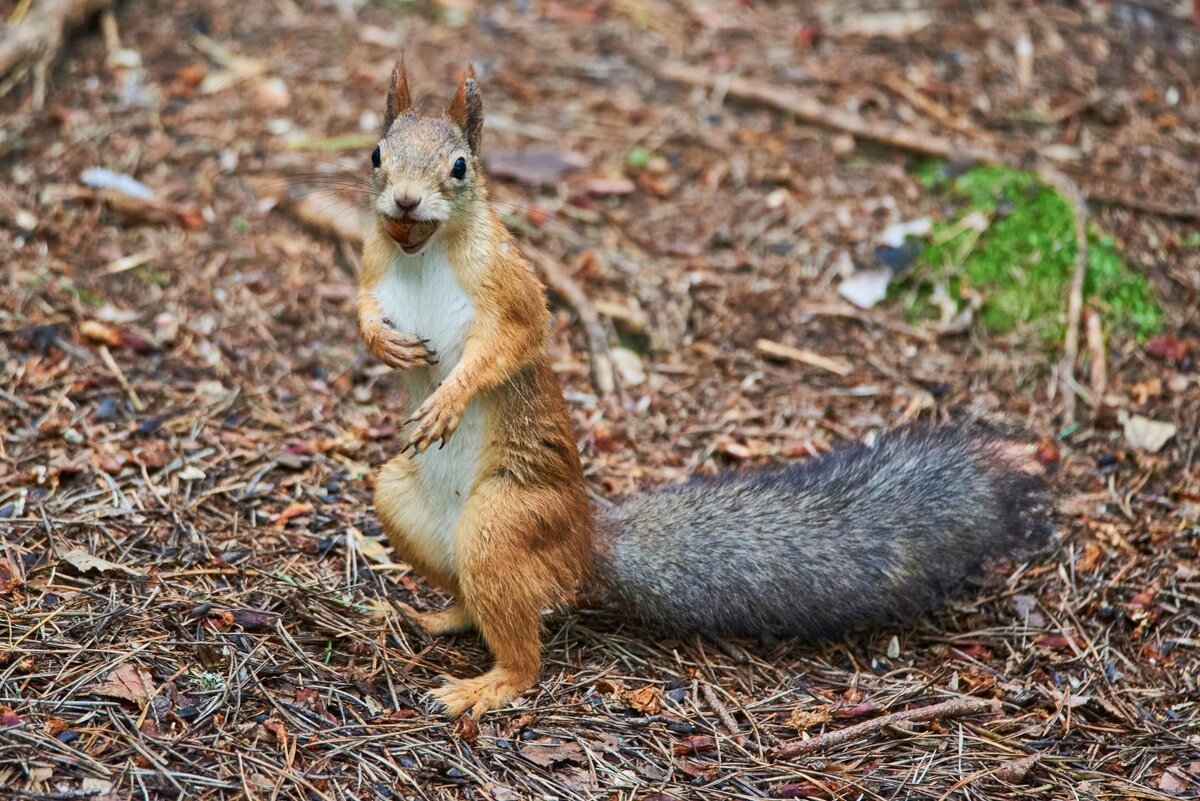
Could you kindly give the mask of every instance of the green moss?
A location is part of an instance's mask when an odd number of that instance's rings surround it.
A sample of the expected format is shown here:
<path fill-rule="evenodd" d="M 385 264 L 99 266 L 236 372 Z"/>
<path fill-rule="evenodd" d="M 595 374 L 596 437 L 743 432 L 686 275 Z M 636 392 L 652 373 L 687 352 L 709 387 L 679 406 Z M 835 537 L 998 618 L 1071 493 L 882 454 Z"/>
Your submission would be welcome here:
<path fill-rule="evenodd" d="M 929 301 L 934 286 L 944 284 L 951 299 L 976 294 L 983 299 L 976 319 L 999 334 L 1017 329 L 1030 332 L 1048 344 L 1062 340 L 1066 299 L 1076 254 L 1074 212 L 1069 202 L 1054 190 L 1041 184 L 1033 174 L 995 165 L 979 166 L 951 180 L 940 162 L 920 164 L 914 173 L 923 186 L 946 195 L 956 205 L 955 219 L 935 224 L 917 269 L 899 287 L 914 317 L 937 316 Z M 1086 303 L 1100 309 L 1108 328 L 1144 339 L 1160 327 L 1163 316 L 1144 277 L 1129 268 L 1111 239 L 1089 231 L 1089 261 L 1084 290 Z"/>

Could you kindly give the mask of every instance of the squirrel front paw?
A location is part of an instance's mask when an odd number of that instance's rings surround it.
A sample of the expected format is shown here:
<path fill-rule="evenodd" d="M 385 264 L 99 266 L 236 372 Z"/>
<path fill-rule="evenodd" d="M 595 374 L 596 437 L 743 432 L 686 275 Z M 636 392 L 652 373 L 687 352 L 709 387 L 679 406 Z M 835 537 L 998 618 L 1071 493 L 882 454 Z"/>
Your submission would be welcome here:
<path fill-rule="evenodd" d="M 378 319 L 363 325 L 362 336 L 370 352 L 377 358 L 392 368 L 405 369 L 434 365 L 438 363 L 436 352 L 429 348 L 429 340 L 421 338 L 414 334 L 399 333 L 392 328 L 386 319 Z"/>
<path fill-rule="evenodd" d="M 426 450 L 438 441 L 444 446 L 456 430 L 466 409 L 467 400 L 453 382 L 448 382 L 441 387 L 426 400 L 406 423 L 417 423 L 409 437 L 409 446 L 418 454 Z"/>

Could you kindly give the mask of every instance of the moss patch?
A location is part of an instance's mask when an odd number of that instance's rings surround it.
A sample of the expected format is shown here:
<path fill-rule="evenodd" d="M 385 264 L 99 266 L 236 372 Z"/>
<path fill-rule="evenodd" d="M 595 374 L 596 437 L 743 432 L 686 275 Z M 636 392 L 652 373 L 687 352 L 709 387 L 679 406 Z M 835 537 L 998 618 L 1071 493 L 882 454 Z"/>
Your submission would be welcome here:
<path fill-rule="evenodd" d="M 944 285 L 951 298 L 960 299 L 977 292 L 983 299 L 977 317 L 989 329 L 1001 333 L 1017 330 L 1027 331 L 1047 344 L 1060 342 L 1064 332 L 1066 297 L 1076 254 L 1073 210 L 1069 202 L 1030 173 L 994 165 L 978 166 L 952 179 L 941 162 L 922 163 L 915 175 L 931 191 L 942 193 L 956 204 L 955 219 L 935 223 L 914 273 L 897 287 L 914 317 L 938 316 L 929 300 L 935 286 Z M 1089 229 L 1089 263 L 1084 288 L 1085 302 L 1100 310 L 1107 328 L 1143 339 L 1155 332 L 1162 323 L 1162 313 L 1145 278 L 1128 267 L 1112 240 Z"/>

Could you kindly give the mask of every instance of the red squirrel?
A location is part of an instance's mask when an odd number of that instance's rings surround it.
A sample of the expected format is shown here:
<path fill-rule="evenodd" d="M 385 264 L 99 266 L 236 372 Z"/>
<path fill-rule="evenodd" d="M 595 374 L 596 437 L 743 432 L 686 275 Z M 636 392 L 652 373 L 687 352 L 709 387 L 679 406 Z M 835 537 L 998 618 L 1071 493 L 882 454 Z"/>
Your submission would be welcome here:
<path fill-rule="evenodd" d="M 989 556 L 1039 539 L 1043 484 L 1000 438 L 959 428 L 907 429 L 883 436 L 874 447 L 853 446 L 792 467 L 698 479 L 634 498 L 598 513 L 589 501 L 571 419 L 547 353 L 548 309 L 542 284 L 489 202 L 480 156 L 483 121 L 482 96 L 473 71 L 463 79 L 444 113 L 428 117 L 415 112 L 403 59 L 395 67 L 387 97 L 383 136 L 371 156 L 375 225 L 364 245 L 358 303 L 359 331 L 371 354 L 403 374 L 410 405 L 406 446 L 379 470 L 373 501 L 392 548 L 427 581 L 455 599 L 443 612 L 409 614 L 431 635 L 477 630 L 496 659 L 493 667 L 478 677 L 452 679 L 432 693 L 452 716 L 506 706 L 540 679 L 542 610 L 569 604 L 581 588 L 621 604 L 663 630 L 726 635 L 818 636 L 920 612 Z"/>

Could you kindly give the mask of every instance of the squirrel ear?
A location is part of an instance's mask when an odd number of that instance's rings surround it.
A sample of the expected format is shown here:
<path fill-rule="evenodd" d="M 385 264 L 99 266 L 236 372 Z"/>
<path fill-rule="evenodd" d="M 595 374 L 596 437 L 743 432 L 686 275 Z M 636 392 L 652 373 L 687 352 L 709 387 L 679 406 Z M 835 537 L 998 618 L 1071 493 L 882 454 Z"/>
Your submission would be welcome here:
<path fill-rule="evenodd" d="M 467 73 L 460 84 L 447 109 L 447 115 L 464 133 L 473 154 L 478 154 L 480 145 L 483 120 L 482 99 L 473 68 L 468 68 Z"/>
<path fill-rule="evenodd" d="M 385 135 L 397 117 L 410 111 L 412 107 L 412 101 L 409 88 L 406 68 L 403 55 L 394 66 L 387 96 L 384 130 Z"/>

